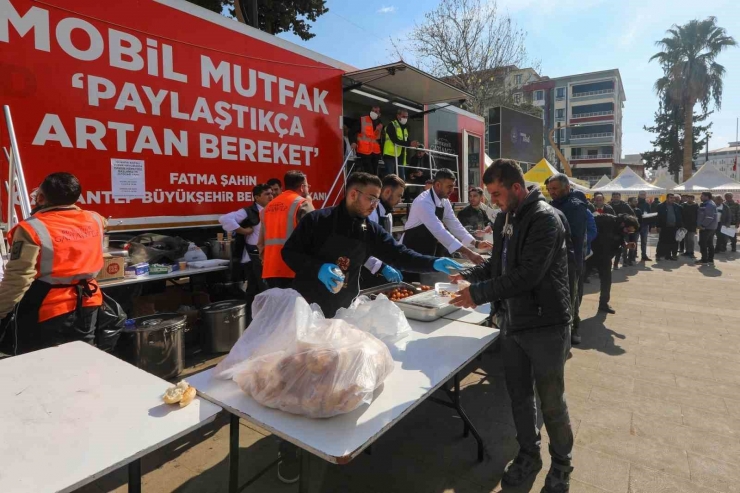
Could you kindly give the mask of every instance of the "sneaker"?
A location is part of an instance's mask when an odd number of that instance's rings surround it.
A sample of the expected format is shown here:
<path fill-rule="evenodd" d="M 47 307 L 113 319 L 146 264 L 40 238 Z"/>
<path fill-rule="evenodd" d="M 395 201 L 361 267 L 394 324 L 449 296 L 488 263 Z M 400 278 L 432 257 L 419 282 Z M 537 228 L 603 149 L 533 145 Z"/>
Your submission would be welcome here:
<path fill-rule="evenodd" d="M 299 481 L 300 475 L 300 459 L 292 454 L 287 455 L 286 457 L 282 458 L 280 452 L 278 455 L 282 459 L 278 462 L 277 471 L 278 480 L 285 484 L 293 484 Z"/>
<path fill-rule="evenodd" d="M 599 311 L 601 311 L 612 314 L 615 314 L 616 312 L 609 304 L 605 304 L 603 305 L 599 305 L 598 310 Z"/>
<path fill-rule="evenodd" d="M 579 332 L 579 328 L 574 326 L 571 330 L 571 344 L 574 345 L 579 345 L 581 342 L 581 337 Z"/>
<path fill-rule="evenodd" d="M 678 257 L 675 255 L 672 256 L 667 258 L 670 260 L 674 261 L 678 261 Z"/>
<path fill-rule="evenodd" d="M 716 264 L 712 261 L 708 261 L 710 262 L 707 262 L 707 266 L 708 265 L 712 267 L 716 266 L 714 265 Z"/>
<path fill-rule="evenodd" d="M 708 263 L 708 261 L 700 259 L 700 260 L 695 261 L 695 265 L 703 265 Z"/>
<path fill-rule="evenodd" d="M 541 455 L 532 456 L 520 450 L 515 459 L 506 466 L 501 482 L 510 487 L 516 487 L 522 484 L 534 474 L 536 474 L 542 467 Z"/>
<path fill-rule="evenodd" d="M 643 256 L 641 259 L 642 262 L 648 261 L 652 261 L 652 259 L 646 256 Z"/>
<path fill-rule="evenodd" d="M 545 485 L 541 491 L 541 493 L 568 493 L 570 484 L 570 475 L 574 468 L 568 464 L 560 464 L 555 462 L 554 458 L 552 465 L 545 479 Z"/>

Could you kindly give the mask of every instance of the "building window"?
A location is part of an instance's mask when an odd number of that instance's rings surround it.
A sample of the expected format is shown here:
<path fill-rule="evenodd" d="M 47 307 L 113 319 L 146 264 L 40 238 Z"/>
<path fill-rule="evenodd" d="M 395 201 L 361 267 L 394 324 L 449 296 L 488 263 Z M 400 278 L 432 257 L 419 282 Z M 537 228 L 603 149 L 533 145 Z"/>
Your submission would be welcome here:
<path fill-rule="evenodd" d="M 518 74 L 516 75 L 515 76 L 515 84 L 517 85 L 521 85 L 522 83 L 522 74 Z"/>
<path fill-rule="evenodd" d="M 539 90 L 535 91 L 535 100 L 538 101 L 543 101 L 544 99 L 544 91 L 542 90 Z"/>
<path fill-rule="evenodd" d="M 519 105 L 521 102 L 521 95 L 520 93 L 516 93 L 514 96 L 514 98 L 515 104 Z"/>
<path fill-rule="evenodd" d="M 565 119 L 564 118 L 564 109 L 556 109 L 556 119 L 561 120 Z"/>
<path fill-rule="evenodd" d="M 560 100 L 565 98 L 565 89 L 564 87 L 560 87 L 556 89 L 556 99 Z"/>

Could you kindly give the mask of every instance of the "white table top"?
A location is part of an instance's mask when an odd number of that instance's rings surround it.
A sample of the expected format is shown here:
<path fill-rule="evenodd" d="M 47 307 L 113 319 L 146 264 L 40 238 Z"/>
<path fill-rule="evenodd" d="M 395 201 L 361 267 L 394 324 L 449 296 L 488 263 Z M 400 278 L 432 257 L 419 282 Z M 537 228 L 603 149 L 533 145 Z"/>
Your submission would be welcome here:
<path fill-rule="evenodd" d="M 82 342 L 81 341 L 0 360 L 0 493 L 36 493 L 72 491 L 161 447 L 213 420 L 222 409 L 210 402 L 197 398 L 185 408 L 164 405 L 161 398 L 169 383 Z"/>
<path fill-rule="evenodd" d="M 473 324 L 480 324 L 484 322 L 490 314 L 490 303 L 478 306 L 474 309 L 463 308 L 455 311 L 441 317 L 448 320 L 453 320 Z"/>
<path fill-rule="evenodd" d="M 413 332 L 390 348 L 396 367 L 378 391 L 373 402 L 350 413 L 327 419 L 312 419 L 264 407 L 242 392 L 233 380 L 220 380 L 212 377 L 212 369 L 193 376 L 188 379 L 205 398 L 332 463 L 344 464 L 351 460 L 479 354 L 498 337 L 498 329 L 442 319 L 428 323 L 409 320 Z"/>
<path fill-rule="evenodd" d="M 98 283 L 101 288 L 105 288 L 131 284 L 145 282 L 186 277 L 212 272 L 221 271 L 229 269 L 229 266 L 222 265 L 220 266 L 201 268 L 189 268 L 172 272 L 173 273 L 142 276 L 135 278 L 127 278 L 112 280 L 107 280 L 99 281 Z"/>

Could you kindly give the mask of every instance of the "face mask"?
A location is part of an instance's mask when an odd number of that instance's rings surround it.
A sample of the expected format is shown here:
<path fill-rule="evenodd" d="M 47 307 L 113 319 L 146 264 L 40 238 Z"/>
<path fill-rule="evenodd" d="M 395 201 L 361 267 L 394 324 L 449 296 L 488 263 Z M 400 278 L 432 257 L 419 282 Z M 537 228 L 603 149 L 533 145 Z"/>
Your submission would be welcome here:
<path fill-rule="evenodd" d="M 370 118 L 373 120 L 377 119 L 379 116 L 376 112 L 372 111 L 370 113 Z"/>
<path fill-rule="evenodd" d="M 402 125 L 405 125 L 407 123 L 408 119 L 406 118 L 400 118 L 399 121 Z"/>

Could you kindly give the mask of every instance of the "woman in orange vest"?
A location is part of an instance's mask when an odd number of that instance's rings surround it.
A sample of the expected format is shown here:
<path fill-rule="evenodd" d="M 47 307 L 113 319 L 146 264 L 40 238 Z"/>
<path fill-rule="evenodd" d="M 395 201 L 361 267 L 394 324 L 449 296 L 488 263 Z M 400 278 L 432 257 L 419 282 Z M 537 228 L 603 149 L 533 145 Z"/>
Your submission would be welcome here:
<path fill-rule="evenodd" d="M 97 311 L 103 301 L 102 294 L 94 278 L 103 265 L 103 238 L 106 220 L 95 212 L 83 211 L 74 205 L 82 191 L 77 177 L 69 173 L 59 172 L 47 176 L 39 187 L 32 216 L 16 225 L 8 234 L 11 251 L 4 278 L 0 284 L 0 319 L 6 319 L 3 324 L 6 329 L 2 341 L 3 352 L 19 354 L 78 340 L 94 344 Z M 13 320 L 6 316 L 13 311 Z"/>

